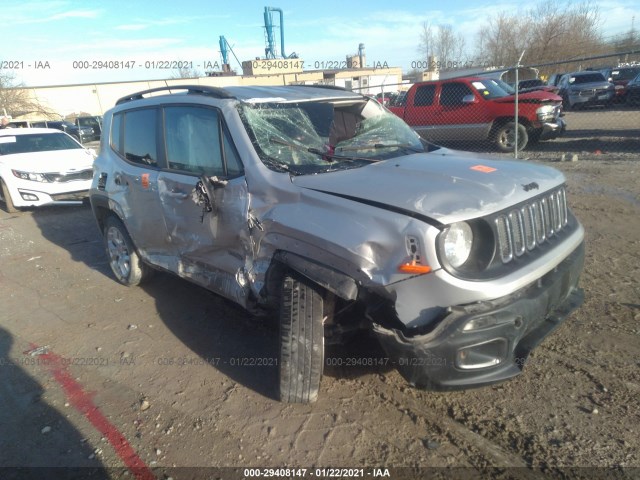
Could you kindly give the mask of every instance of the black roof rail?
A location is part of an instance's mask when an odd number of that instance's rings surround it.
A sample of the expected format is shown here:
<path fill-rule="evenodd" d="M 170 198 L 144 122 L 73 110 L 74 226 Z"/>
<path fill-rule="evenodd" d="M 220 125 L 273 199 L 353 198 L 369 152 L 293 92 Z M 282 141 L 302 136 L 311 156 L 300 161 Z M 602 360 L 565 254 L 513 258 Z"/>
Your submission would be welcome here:
<path fill-rule="evenodd" d="M 167 86 L 159 87 L 138 92 L 122 97 L 116 101 L 116 105 L 122 104 L 130 101 L 143 99 L 145 94 L 163 91 L 180 90 L 187 90 L 187 94 L 196 94 L 212 96 L 216 98 L 236 98 L 223 88 L 198 85 L 174 85 L 172 86 Z"/>

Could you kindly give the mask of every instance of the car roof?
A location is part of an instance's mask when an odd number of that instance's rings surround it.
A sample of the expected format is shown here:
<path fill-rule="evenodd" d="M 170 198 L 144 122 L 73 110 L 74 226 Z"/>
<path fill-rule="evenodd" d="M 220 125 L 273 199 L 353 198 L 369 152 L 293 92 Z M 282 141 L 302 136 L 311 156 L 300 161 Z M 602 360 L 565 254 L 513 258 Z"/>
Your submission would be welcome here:
<path fill-rule="evenodd" d="M 228 91 L 237 99 L 248 103 L 261 103 L 270 101 L 287 102 L 316 101 L 326 99 L 361 99 L 363 95 L 349 91 L 337 88 L 318 87 L 314 86 L 295 85 L 293 86 L 259 86 L 253 87 L 245 86 L 224 88 Z"/>
<path fill-rule="evenodd" d="M 115 104 L 121 105 L 131 101 L 152 98 L 157 100 L 163 97 L 181 95 L 199 95 L 222 99 L 233 99 L 248 103 L 265 103 L 269 102 L 286 103 L 292 103 L 325 100 L 361 100 L 364 96 L 338 87 L 317 85 L 317 86 L 298 85 L 278 86 L 234 86 L 221 88 L 197 85 L 178 85 L 174 86 L 161 87 L 134 93 L 121 98 Z M 149 97 L 144 96 L 151 94 L 165 91 L 165 95 Z"/>
<path fill-rule="evenodd" d="M 35 134 L 54 134 L 64 133 L 59 130 L 55 129 L 47 128 L 10 128 L 6 129 L 0 129 L 0 136 L 13 136 Z"/>
<path fill-rule="evenodd" d="M 598 74 L 602 75 L 602 72 L 597 70 L 583 70 L 585 71 L 576 72 L 572 72 L 567 74 L 567 75 L 574 76 L 580 76 L 594 74 Z"/>

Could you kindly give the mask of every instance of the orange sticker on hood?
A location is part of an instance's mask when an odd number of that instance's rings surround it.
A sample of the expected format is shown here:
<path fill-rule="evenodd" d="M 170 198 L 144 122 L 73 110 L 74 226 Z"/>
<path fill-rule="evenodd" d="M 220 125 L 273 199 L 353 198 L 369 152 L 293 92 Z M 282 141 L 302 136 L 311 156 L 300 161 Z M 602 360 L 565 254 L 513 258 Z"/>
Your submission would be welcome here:
<path fill-rule="evenodd" d="M 476 165 L 469 168 L 472 170 L 479 171 L 485 173 L 490 173 L 496 171 L 497 169 L 495 168 L 483 165 Z"/>
<path fill-rule="evenodd" d="M 149 187 L 150 181 L 150 177 L 149 173 L 143 173 L 141 176 L 141 184 L 144 189 L 150 188 Z"/>

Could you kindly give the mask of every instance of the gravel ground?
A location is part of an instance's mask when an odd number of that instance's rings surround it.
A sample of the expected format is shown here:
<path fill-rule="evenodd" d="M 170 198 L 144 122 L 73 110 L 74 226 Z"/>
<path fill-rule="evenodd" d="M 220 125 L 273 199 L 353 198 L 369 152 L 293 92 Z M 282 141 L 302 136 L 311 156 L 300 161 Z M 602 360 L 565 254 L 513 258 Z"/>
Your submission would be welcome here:
<path fill-rule="evenodd" d="M 526 159 L 558 167 L 566 174 L 570 206 L 586 228 L 587 257 L 581 284 L 587 294 L 585 304 L 535 350 L 521 376 L 500 385 L 462 392 L 436 393 L 410 388 L 395 370 L 382 367 L 326 367 L 318 402 L 312 406 L 284 405 L 273 400 L 277 372 L 273 366 L 240 366 L 242 357 L 276 357 L 276 331 L 217 296 L 170 275 L 160 274 L 145 287 L 129 289 L 116 283 L 110 273 L 99 234 L 88 207 L 50 208 L 0 215 L 0 398 L 4 408 L 0 409 L 0 466 L 84 467 L 77 473 L 88 478 L 133 478 L 120 469 L 135 455 L 160 478 L 239 478 L 246 472 L 226 470 L 180 470 L 184 467 L 307 467 L 305 478 L 330 476 L 330 471 L 315 471 L 316 467 L 362 467 L 364 476 L 374 476 L 373 467 L 390 468 L 391 478 L 485 477 L 640 478 L 640 181 L 640 111 L 624 109 L 609 111 L 593 110 L 566 113 L 570 129 L 564 138 L 542 143 L 522 153 Z M 369 357 L 380 351 L 371 339 L 327 352 L 329 358 Z M 112 431 L 96 422 L 97 411 L 119 433 L 115 442 L 110 436 Z M 21 478 L 15 469 L 1 469 L 1 478 Z M 38 346 L 48 346 L 50 354 L 37 356 L 28 353 Z M 578 162 L 556 162 L 564 153 L 566 159 L 577 153 Z M 82 391 L 91 406 L 78 407 Z M 128 458 L 122 446 L 131 446 Z"/>

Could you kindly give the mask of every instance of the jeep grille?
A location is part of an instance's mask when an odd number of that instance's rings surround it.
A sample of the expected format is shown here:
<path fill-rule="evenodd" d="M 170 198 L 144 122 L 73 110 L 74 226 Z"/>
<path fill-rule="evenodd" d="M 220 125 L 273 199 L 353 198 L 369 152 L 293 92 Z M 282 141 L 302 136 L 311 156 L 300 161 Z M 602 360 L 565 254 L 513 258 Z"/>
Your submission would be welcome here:
<path fill-rule="evenodd" d="M 497 232 L 498 252 L 503 263 L 507 263 L 529 251 L 533 250 L 559 233 L 568 224 L 568 216 L 565 187 L 563 187 L 541 197 L 536 198 L 520 207 L 500 216 L 495 219 Z"/>

